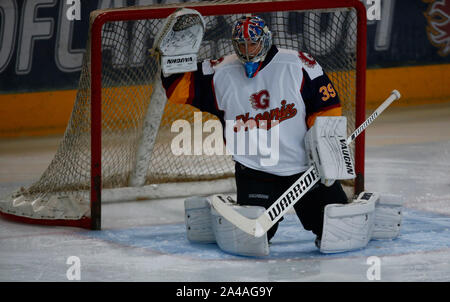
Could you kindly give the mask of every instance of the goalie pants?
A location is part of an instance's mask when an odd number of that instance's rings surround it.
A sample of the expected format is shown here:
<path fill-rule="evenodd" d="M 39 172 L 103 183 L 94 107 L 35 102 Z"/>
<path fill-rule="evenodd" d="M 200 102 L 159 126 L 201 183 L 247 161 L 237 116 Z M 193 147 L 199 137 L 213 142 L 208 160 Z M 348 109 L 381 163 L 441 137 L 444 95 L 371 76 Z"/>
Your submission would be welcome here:
<path fill-rule="evenodd" d="M 237 203 L 241 205 L 246 205 L 261 206 L 267 209 L 304 173 L 301 173 L 289 176 L 279 176 L 256 170 L 246 167 L 241 164 L 236 162 L 235 167 L 235 177 L 237 188 Z M 306 230 L 311 231 L 321 239 L 323 225 L 324 209 L 327 204 L 338 203 L 342 204 L 347 203 L 347 197 L 341 186 L 340 182 L 336 180 L 332 186 L 328 187 L 319 182 L 298 201 L 294 206 L 295 211 L 303 226 Z M 278 222 L 267 232 L 269 241 L 275 234 L 278 227 Z M 279 222 L 283 220 L 282 217 Z"/>

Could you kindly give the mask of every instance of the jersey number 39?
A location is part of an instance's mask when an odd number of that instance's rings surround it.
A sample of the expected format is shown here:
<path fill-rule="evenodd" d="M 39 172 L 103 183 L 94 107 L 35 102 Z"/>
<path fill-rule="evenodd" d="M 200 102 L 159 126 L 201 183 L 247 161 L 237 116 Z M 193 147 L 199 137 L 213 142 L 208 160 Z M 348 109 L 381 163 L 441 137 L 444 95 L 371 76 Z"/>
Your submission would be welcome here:
<path fill-rule="evenodd" d="M 330 98 L 334 98 L 336 95 L 336 93 L 331 83 L 330 83 L 326 86 L 322 86 L 319 88 L 319 92 L 323 95 L 321 99 L 323 100 L 321 101 L 326 101 Z"/>

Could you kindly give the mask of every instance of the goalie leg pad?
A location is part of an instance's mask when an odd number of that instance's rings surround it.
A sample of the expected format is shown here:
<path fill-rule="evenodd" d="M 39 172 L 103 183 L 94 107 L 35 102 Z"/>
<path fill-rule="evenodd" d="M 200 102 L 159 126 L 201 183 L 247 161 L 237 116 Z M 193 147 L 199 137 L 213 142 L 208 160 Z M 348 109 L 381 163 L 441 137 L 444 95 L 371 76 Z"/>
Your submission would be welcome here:
<path fill-rule="evenodd" d="M 362 248 L 366 246 L 371 238 L 374 222 L 375 200 L 370 198 L 370 200 L 356 201 L 349 204 L 330 204 L 325 207 L 323 231 L 319 246 L 321 253 L 333 253 L 344 252 Z"/>
<path fill-rule="evenodd" d="M 401 196 L 399 195 L 385 193 L 381 193 L 378 201 L 376 202 L 375 213 L 374 229 L 373 230 L 372 239 L 392 239 L 396 238 L 399 234 L 402 220 L 402 210 L 403 200 Z"/>
<path fill-rule="evenodd" d="M 185 211 L 185 220 L 187 236 L 188 240 L 192 242 L 203 243 L 212 243 L 216 242 L 215 237 L 212 226 L 211 219 L 211 208 L 210 201 L 205 197 L 201 197 L 196 196 L 188 198 L 184 201 Z"/>
<path fill-rule="evenodd" d="M 236 227 L 222 216 L 213 208 L 211 211 L 213 229 L 218 246 L 224 251 L 233 254 L 247 256 L 267 256 L 269 253 L 269 248 L 268 244 L 267 233 L 260 237 L 255 237 L 248 234 Z M 235 210 L 244 216 L 253 219 L 257 218 L 265 212 L 265 208 L 258 206 L 247 206 L 229 205 L 235 208 Z"/>

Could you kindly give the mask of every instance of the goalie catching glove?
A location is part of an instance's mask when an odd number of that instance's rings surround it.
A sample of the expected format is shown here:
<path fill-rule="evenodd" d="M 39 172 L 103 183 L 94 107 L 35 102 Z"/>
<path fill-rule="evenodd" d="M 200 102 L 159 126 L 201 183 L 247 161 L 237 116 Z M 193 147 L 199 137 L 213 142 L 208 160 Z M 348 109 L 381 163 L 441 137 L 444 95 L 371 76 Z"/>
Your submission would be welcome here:
<path fill-rule="evenodd" d="M 317 117 L 313 126 L 308 131 L 305 137 L 305 146 L 309 165 L 314 165 L 320 177 L 323 184 L 330 187 L 336 179 L 352 179 L 356 176 L 350 149 L 346 143 L 346 137 L 347 121 L 345 116 L 337 117 Z"/>
<path fill-rule="evenodd" d="M 155 39 L 153 47 L 150 52 L 158 51 L 161 55 L 161 65 L 164 76 L 176 73 L 183 73 L 197 70 L 197 56 L 203 37 L 205 30 L 205 23 L 203 18 L 200 13 L 192 9 L 183 8 L 176 11 L 165 19 L 164 23 Z"/>

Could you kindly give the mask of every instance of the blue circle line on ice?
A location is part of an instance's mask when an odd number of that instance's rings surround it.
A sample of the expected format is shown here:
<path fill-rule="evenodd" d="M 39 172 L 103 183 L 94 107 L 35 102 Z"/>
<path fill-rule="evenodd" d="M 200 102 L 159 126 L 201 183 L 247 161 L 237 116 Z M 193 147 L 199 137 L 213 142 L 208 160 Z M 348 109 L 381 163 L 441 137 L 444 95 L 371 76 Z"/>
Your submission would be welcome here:
<path fill-rule="evenodd" d="M 384 256 L 435 251 L 450 248 L 450 217 L 445 215 L 409 209 L 404 209 L 401 231 L 399 237 L 393 240 L 371 240 L 366 248 L 350 252 L 335 254 L 321 254 L 314 244 L 315 235 L 308 231 L 304 230 L 296 216 L 292 214 L 286 215 L 270 245 L 270 255 L 263 257 L 247 257 L 229 254 L 224 252 L 215 244 L 208 244 L 192 243 L 187 240 L 185 227 L 183 223 L 98 231 L 99 232 L 83 232 L 83 235 L 111 242 L 125 246 L 147 249 L 159 253 L 192 258 L 215 260 L 222 260 L 249 258 L 268 260 L 275 259 L 308 259 L 334 257 L 345 257 Z"/>

